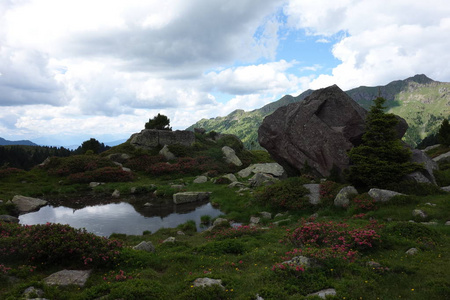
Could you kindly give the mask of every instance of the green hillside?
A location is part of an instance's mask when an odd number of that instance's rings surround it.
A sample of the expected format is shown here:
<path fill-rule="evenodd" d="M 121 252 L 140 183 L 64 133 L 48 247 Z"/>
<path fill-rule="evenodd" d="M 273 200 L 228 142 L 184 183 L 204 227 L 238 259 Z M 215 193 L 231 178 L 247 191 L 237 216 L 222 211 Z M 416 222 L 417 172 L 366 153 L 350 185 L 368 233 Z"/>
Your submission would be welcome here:
<path fill-rule="evenodd" d="M 450 116 L 450 83 L 438 82 L 431 79 L 424 75 L 418 75 L 402 80 L 394 81 L 384 86 L 368 87 L 362 86 L 345 92 L 367 110 L 374 100 L 379 94 L 386 99 L 389 111 L 402 117 L 408 122 L 409 128 L 403 140 L 415 147 L 425 136 L 435 132 L 444 118 Z M 257 139 L 257 131 L 264 117 L 272 113 L 279 107 L 302 100 L 314 91 L 308 90 L 296 97 L 287 95 L 280 99 L 261 108 L 248 112 L 238 109 L 227 116 L 201 120 L 189 127 L 188 131 L 194 128 L 203 128 L 207 130 L 238 135 L 248 149 L 260 149 Z"/>

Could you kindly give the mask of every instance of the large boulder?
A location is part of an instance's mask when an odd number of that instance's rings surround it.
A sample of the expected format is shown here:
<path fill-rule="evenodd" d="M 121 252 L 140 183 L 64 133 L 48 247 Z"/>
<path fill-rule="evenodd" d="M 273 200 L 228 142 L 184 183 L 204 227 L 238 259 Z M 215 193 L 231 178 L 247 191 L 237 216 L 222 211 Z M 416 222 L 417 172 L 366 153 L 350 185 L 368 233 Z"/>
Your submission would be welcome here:
<path fill-rule="evenodd" d="M 242 166 L 242 162 L 241 161 L 237 156 L 234 149 L 228 146 L 225 146 L 221 148 L 226 162 L 237 166 Z"/>
<path fill-rule="evenodd" d="M 13 197 L 12 202 L 16 207 L 20 214 L 21 213 L 26 213 L 31 212 L 37 210 L 41 207 L 47 205 L 47 201 L 41 199 L 29 197 L 18 195 L 17 195 Z"/>
<path fill-rule="evenodd" d="M 336 167 L 340 170 L 346 169 L 349 165 L 349 159 L 346 152 L 360 143 L 365 130 L 365 124 L 366 110 L 351 98 L 337 86 L 333 85 L 316 91 L 302 101 L 281 107 L 264 119 L 258 131 L 258 141 L 289 174 L 296 174 L 304 168 L 306 163 L 317 175 L 326 177 L 330 175 L 331 168 Z M 400 121 L 396 128 L 399 137 L 403 136 L 407 128 L 407 123 L 399 117 Z"/>
<path fill-rule="evenodd" d="M 152 149 L 159 146 L 179 144 L 186 146 L 191 146 L 195 141 L 195 136 L 194 132 L 190 131 L 178 131 L 159 130 L 153 129 L 145 129 L 138 133 L 134 133 L 130 138 L 130 144 L 136 147 L 146 149 Z"/>
<path fill-rule="evenodd" d="M 406 179 L 412 180 L 417 182 L 437 184 L 435 178 L 433 174 L 434 170 L 438 169 L 438 164 L 421 150 L 414 149 L 412 152 L 412 156 L 411 161 L 417 163 L 424 165 L 424 169 L 407 175 Z"/>
<path fill-rule="evenodd" d="M 259 163 L 257 164 L 253 164 L 246 168 L 241 170 L 237 173 L 240 177 L 244 178 L 249 177 L 252 173 L 256 174 L 257 173 L 261 173 L 270 174 L 274 176 L 279 178 L 283 178 L 286 177 L 286 173 L 282 166 L 280 164 L 276 163 Z"/>

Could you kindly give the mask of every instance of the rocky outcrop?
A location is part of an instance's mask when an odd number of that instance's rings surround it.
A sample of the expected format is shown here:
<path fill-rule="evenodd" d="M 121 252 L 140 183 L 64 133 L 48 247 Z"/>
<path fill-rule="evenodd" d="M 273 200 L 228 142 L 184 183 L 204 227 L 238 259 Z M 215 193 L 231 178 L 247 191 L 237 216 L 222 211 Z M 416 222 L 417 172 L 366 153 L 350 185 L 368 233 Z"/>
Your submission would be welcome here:
<path fill-rule="evenodd" d="M 7 215 L 0 215 L 0 222 L 13 223 L 19 223 L 19 219 L 13 216 Z"/>
<path fill-rule="evenodd" d="M 434 158 L 433 157 L 433 161 L 435 161 L 437 163 L 450 161 L 450 152 L 448 152 L 443 154 L 442 154 Z"/>
<path fill-rule="evenodd" d="M 205 201 L 209 200 L 210 194 L 210 192 L 180 192 L 182 193 L 177 193 L 173 195 L 173 200 L 174 204 L 178 204 L 195 202 L 199 201 Z"/>
<path fill-rule="evenodd" d="M 135 250 L 139 250 L 149 252 L 155 252 L 155 248 L 152 242 L 150 241 L 143 241 L 137 245 L 132 248 Z"/>
<path fill-rule="evenodd" d="M 159 146 L 179 144 L 186 146 L 191 146 L 195 141 L 195 136 L 194 132 L 190 131 L 170 131 L 166 130 L 144 129 L 139 133 L 133 134 L 130 139 L 130 144 L 136 147 L 146 149 L 152 149 Z"/>
<path fill-rule="evenodd" d="M 37 210 L 41 207 L 47 205 L 47 201 L 41 199 L 29 197 L 22 196 L 20 195 L 16 195 L 12 200 L 12 202 L 16 207 L 18 209 L 19 213 L 26 213 L 31 212 Z"/>
<path fill-rule="evenodd" d="M 258 141 L 289 174 L 296 174 L 307 165 L 317 175 L 325 177 L 329 176 L 331 171 L 334 167 L 341 171 L 349 166 L 349 159 L 346 152 L 361 143 L 361 139 L 365 129 L 365 119 L 367 112 L 337 86 L 333 85 L 316 91 L 302 101 L 281 107 L 264 119 L 258 131 Z M 402 137 L 408 126 L 403 119 L 399 118 L 400 122 L 397 126 L 398 137 Z"/>
<path fill-rule="evenodd" d="M 317 205 L 320 204 L 320 184 L 304 184 L 303 186 L 307 189 L 308 189 L 310 193 L 307 195 L 309 203 L 313 205 Z"/>
<path fill-rule="evenodd" d="M 438 164 L 421 150 L 414 149 L 412 152 L 412 156 L 411 161 L 417 163 L 424 165 L 424 169 L 405 176 L 405 179 L 413 180 L 417 182 L 437 184 L 435 178 L 433 174 L 434 170 L 438 169 Z"/>

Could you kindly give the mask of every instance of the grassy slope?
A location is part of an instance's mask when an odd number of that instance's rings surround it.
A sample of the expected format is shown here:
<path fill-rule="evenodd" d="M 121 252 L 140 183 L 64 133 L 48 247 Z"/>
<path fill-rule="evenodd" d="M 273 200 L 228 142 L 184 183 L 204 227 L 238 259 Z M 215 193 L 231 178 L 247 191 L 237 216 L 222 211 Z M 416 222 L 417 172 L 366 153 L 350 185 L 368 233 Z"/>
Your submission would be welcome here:
<path fill-rule="evenodd" d="M 446 83 L 436 82 L 423 75 L 417 75 L 411 78 L 392 82 L 385 86 L 375 87 L 361 87 L 347 91 L 350 96 L 362 106 L 367 109 L 371 106 L 373 100 L 380 92 L 382 96 L 388 100 L 387 103 L 389 111 L 406 119 L 410 127 L 405 136 L 405 141 L 415 147 L 425 136 L 436 131 L 443 118 L 450 116 L 450 83 Z M 219 117 L 212 119 L 203 119 L 188 128 L 191 129 L 198 127 L 211 131 L 234 134 L 240 138 L 248 149 L 255 149 L 259 148 L 257 140 L 257 131 L 264 117 L 274 112 L 277 108 L 293 102 L 297 102 L 303 99 L 313 91 L 308 91 L 296 97 L 286 96 L 279 100 L 267 105 L 260 109 L 249 112 L 238 110 L 225 117 Z"/>

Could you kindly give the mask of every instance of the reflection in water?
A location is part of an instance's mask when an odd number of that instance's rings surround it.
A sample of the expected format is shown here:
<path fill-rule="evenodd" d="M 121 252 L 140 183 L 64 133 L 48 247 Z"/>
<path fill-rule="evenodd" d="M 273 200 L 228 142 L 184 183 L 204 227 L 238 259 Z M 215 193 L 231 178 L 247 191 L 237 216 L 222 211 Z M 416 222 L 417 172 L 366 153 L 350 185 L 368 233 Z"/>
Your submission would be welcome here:
<path fill-rule="evenodd" d="M 134 207 L 128 203 L 123 202 L 121 203 L 113 203 L 104 205 L 90 206 L 75 210 L 64 206 L 57 207 L 47 206 L 43 207 L 38 211 L 19 216 L 20 224 L 32 225 L 49 223 L 56 223 L 67 224 L 75 228 L 86 228 L 86 230 L 100 236 L 108 236 L 114 233 L 122 233 L 130 235 L 140 235 L 146 230 L 154 232 L 161 228 L 173 228 L 190 220 L 195 220 L 198 232 L 205 228 L 200 228 L 200 217 L 207 214 L 213 218 L 221 214 L 220 210 L 213 208 L 210 203 L 204 203 L 200 206 L 191 204 L 147 207 Z"/>

